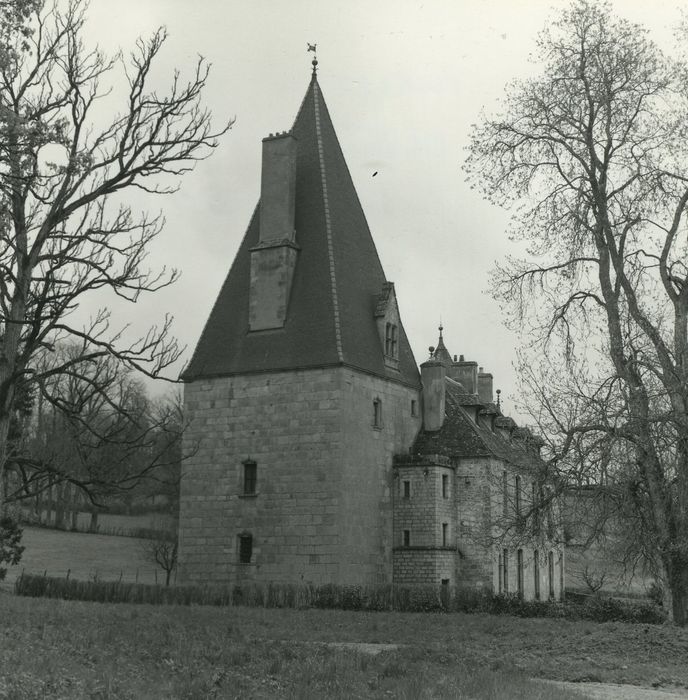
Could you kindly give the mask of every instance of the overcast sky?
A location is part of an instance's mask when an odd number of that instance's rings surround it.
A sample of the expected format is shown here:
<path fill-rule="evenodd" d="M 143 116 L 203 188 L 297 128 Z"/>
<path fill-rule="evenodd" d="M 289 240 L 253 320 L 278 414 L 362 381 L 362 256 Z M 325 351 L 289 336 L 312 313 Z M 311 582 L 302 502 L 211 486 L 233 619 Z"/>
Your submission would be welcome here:
<path fill-rule="evenodd" d="M 183 275 L 176 285 L 119 313 L 118 319 L 148 325 L 170 310 L 175 316 L 175 334 L 187 348 L 183 359 L 188 361 L 244 233 L 259 195 L 261 139 L 269 133 L 290 128 L 309 82 L 313 55 L 306 52 L 306 42 L 317 43 L 320 84 L 388 279 L 395 282 L 402 319 L 418 363 L 427 359 L 427 347 L 436 343 L 440 318 L 449 351 L 475 361 L 494 374 L 496 388 L 501 388 L 506 411 L 515 412 L 516 377 L 513 368 L 517 339 L 504 328 L 499 309 L 487 291 L 489 269 L 513 250 L 507 236 L 508 215 L 488 205 L 466 185 L 461 167 L 471 124 L 496 106 L 508 81 L 537 70 L 528 60 L 537 33 L 564 3 L 535 0 L 362 1 L 254 0 L 91 0 L 88 37 L 108 52 L 131 47 L 136 38 L 164 24 L 170 33 L 155 76 L 161 81 L 176 67 L 189 70 L 200 52 L 214 65 L 205 98 L 218 123 L 236 116 L 236 122 L 214 154 L 183 180 L 179 194 L 140 204 L 164 211 L 168 226 L 150 256 L 151 266 L 179 267 Z M 678 10 L 638 0 L 618 0 L 612 4 L 624 16 L 647 26 L 661 45 L 670 48 Z"/>

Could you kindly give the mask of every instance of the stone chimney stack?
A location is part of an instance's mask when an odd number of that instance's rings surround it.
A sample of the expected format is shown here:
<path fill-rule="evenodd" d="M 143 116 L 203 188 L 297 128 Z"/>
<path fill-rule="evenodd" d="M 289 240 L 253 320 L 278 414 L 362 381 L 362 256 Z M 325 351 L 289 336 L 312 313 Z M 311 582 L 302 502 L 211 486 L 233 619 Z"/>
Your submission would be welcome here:
<path fill-rule="evenodd" d="M 296 138 L 290 133 L 284 133 L 268 136 L 262 140 L 262 163 L 260 209 L 260 244 L 285 240 L 294 241 L 295 202 L 296 162 Z"/>
<path fill-rule="evenodd" d="M 478 373 L 478 392 L 481 403 L 493 403 L 493 374 L 484 372 L 481 366 Z"/>
<path fill-rule="evenodd" d="M 431 355 L 430 359 L 420 365 L 423 390 L 423 426 L 426 431 L 437 431 L 442 427 L 445 415 L 445 385 L 446 369 L 443 363 Z M 431 348 L 431 353 L 435 350 Z"/>
<path fill-rule="evenodd" d="M 478 394 L 478 367 L 477 362 L 465 361 L 463 355 L 461 355 L 458 362 L 453 362 L 449 369 L 449 376 L 462 384 L 468 394 Z"/>
<path fill-rule="evenodd" d="M 297 142 L 292 134 L 286 132 L 263 138 L 261 189 L 258 243 L 251 251 L 249 310 L 249 330 L 254 331 L 280 328 L 284 326 L 298 250 L 295 240 L 295 203 Z"/>

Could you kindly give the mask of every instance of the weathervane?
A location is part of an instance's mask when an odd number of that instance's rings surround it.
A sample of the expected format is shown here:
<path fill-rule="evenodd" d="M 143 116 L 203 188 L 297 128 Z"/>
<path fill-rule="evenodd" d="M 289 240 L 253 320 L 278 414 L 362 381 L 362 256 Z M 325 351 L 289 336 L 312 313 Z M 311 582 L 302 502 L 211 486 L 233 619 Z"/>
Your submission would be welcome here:
<path fill-rule="evenodd" d="M 312 62 L 313 70 L 313 77 L 315 77 L 317 72 L 317 67 L 318 63 L 317 56 L 317 44 L 315 43 L 312 44 L 307 42 L 307 52 L 314 52 L 314 57 Z"/>

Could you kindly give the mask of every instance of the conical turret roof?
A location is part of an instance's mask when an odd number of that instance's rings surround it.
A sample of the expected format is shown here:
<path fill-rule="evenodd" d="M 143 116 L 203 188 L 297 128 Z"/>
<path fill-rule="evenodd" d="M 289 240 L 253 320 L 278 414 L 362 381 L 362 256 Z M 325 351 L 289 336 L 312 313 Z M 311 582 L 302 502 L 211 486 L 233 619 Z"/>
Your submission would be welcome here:
<path fill-rule="evenodd" d="M 376 306 L 386 280 L 376 249 L 315 74 L 310 83 L 291 131 L 297 140 L 295 211 L 295 241 L 299 249 L 284 328 L 255 332 L 249 331 L 250 251 L 258 243 L 260 208 L 256 208 L 232 266 L 218 296 L 189 365 L 182 376 L 183 380 L 256 372 L 345 365 L 415 386 L 421 384 L 416 364 L 402 325 L 399 329 L 399 369 L 387 366 L 375 316 Z"/>

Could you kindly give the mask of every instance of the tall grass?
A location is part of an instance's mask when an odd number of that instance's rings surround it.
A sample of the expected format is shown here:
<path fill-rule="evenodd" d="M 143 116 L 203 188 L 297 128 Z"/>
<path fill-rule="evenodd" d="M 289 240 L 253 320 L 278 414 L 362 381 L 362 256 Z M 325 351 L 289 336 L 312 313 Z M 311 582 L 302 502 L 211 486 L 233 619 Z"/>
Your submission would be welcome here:
<path fill-rule="evenodd" d="M 623 602 L 609 598 L 592 598 L 581 604 L 566 602 L 523 601 L 514 596 L 494 596 L 486 593 L 452 589 L 442 586 L 395 586 L 391 585 L 363 586 L 327 584 L 322 586 L 287 584 L 245 584 L 229 586 L 166 586 L 114 581 L 84 581 L 67 578 L 59 578 L 22 573 L 15 583 L 15 593 L 21 596 L 54 598 L 112 603 L 142 603 L 160 605 L 201 605 L 307 609 L 311 608 L 374 611 L 429 612 L 455 612 L 505 614 L 523 617 L 550 617 L 579 620 L 661 623 L 667 618 L 660 608 L 650 603 Z"/>

